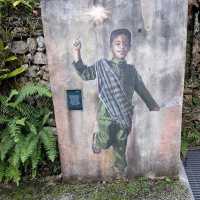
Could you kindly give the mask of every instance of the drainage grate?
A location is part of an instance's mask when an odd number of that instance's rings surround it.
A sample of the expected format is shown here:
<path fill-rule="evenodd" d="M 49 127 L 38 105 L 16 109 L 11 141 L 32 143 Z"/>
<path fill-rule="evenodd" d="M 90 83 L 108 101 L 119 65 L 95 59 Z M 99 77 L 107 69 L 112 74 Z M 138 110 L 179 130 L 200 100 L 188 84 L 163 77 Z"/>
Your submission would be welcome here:
<path fill-rule="evenodd" d="M 200 200 L 200 150 L 192 150 L 190 151 L 189 151 L 185 160 L 184 163 L 185 170 L 191 187 L 195 200 Z"/>

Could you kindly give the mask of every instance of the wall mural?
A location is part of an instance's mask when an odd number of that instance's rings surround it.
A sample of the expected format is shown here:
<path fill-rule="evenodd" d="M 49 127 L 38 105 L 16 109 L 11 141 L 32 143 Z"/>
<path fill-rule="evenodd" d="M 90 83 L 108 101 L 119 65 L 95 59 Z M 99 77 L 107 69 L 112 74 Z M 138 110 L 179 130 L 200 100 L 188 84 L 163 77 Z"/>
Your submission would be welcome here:
<path fill-rule="evenodd" d="M 112 59 L 110 60 L 104 58 L 99 60 L 94 64 L 90 66 L 84 64 L 81 57 L 81 48 L 82 44 L 79 38 L 73 44 L 73 52 L 74 60 L 73 64 L 78 73 L 83 80 L 87 81 L 96 79 L 98 86 L 99 106 L 98 113 L 98 132 L 93 133 L 92 149 L 94 153 L 99 154 L 104 149 L 113 148 L 114 160 L 114 170 L 121 173 L 125 172 L 127 165 L 125 151 L 126 153 L 127 138 L 132 126 L 132 118 L 134 110 L 134 106 L 132 99 L 135 91 L 138 93 L 150 111 L 159 111 L 159 106 L 147 89 L 141 77 L 134 66 L 127 63 L 126 59 L 131 47 L 131 33 L 128 29 L 120 28 L 112 31 L 110 35 L 110 50 L 112 53 Z"/>
<path fill-rule="evenodd" d="M 150 177 L 170 175 L 177 175 L 180 164 L 180 146 L 182 103 L 184 80 L 184 74 L 187 16 L 187 0 L 172 0 L 168 1 L 156 0 L 131 0 L 127 1 L 121 0 L 75 0 L 71 1 L 65 0 L 41 0 L 42 14 L 47 53 L 57 130 L 63 178 L 68 180 L 75 179 L 82 180 L 91 179 L 95 180 L 122 177 L 130 178 L 141 175 Z"/>

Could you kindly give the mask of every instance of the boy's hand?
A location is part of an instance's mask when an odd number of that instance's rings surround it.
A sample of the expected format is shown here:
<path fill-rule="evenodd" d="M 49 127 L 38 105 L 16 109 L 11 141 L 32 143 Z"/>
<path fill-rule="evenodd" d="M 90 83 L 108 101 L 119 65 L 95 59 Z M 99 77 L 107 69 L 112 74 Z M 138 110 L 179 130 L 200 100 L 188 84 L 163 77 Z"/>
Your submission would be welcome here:
<path fill-rule="evenodd" d="M 153 111 L 160 111 L 160 107 L 158 105 L 154 107 L 150 110 Z"/>
<path fill-rule="evenodd" d="M 74 61 L 77 62 L 81 59 L 81 53 L 80 55 L 81 46 L 81 42 L 79 38 L 77 39 L 73 42 L 73 51 Z"/>
<path fill-rule="evenodd" d="M 73 42 L 73 46 L 74 50 L 80 50 L 81 48 L 81 42 L 79 38 L 78 38 Z"/>

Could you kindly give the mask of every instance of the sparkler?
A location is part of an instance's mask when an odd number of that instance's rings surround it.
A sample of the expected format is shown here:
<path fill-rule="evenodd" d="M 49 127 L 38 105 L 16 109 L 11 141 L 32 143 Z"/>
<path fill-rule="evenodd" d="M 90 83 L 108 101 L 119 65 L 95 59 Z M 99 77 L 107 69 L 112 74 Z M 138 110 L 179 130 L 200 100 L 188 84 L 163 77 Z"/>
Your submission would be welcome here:
<path fill-rule="evenodd" d="M 85 15 L 89 17 L 91 21 L 92 21 L 96 24 L 98 25 L 101 24 L 110 17 L 111 14 L 112 13 L 103 7 L 101 6 L 93 6 L 93 7 L 89 9 L 89 10 L 84 13 Z"/>

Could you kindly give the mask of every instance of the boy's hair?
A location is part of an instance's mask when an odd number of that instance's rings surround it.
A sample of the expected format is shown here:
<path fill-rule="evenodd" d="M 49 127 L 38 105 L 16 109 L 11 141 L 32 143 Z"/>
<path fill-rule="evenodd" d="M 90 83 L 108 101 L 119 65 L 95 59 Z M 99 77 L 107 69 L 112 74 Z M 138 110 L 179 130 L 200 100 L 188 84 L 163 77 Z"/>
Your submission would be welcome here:
<path fill-rule="evenodd" d="M 123 35 L 122 34 L 126 36 L 128 40 L 129 44 L 130 47 L 131 45 L 131 32 L 127 29 L 123 28 L 125 29 L 117 29 L 112 31 L 110 37 L 110 46 L 112 46 L 112 43 L 115 38 L 119 35 Z"/>

